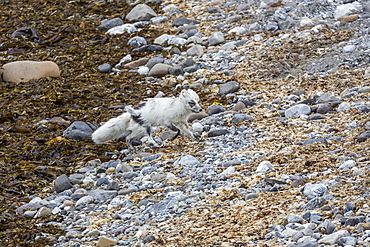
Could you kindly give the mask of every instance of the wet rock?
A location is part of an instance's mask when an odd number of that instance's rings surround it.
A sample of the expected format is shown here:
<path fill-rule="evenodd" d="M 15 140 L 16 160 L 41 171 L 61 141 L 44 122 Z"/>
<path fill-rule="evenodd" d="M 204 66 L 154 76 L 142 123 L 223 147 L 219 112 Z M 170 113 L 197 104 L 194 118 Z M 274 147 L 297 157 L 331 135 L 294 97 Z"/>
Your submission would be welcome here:
<path fill-rule="evenodd" d="M 327 204 L 327 202 L 324 198 L 320 197 L 318 198 L 314 198 L 310 200 L 307 204 L 302 207 L 302 210 L 306 211 L 315 209 L 320 208 L 326 204 Z"/>
<path fill-rule="evenodd" d="M 356 217 L 349 218 L 345 221 L 345 225 L 352 226 L 354 226 L 364 221 L 365 217 L 363 216 L 354 216 Z"/>
<path fill-rule="evenodd" d="M 145 4 L 138 4 L 127 14 L 126 18 L 129 22 L 148 21 L 152 18 L 157 16 L 157 15 L 153 10 L 152 8 Z"/>
<path fill-rule="evenodd" d="M 45 77 L 60 77 L 60 70 L 57 64 L 53 62 L 49 61 L 17 61 L 15 62 L 7 63 L 2 66 L 3 70 L 2 71 L 2 80 L 9 82 L 27 82 L 32 79 L 39 79 Z"/>
<path fill-rule="evenodd" d="M 63 133 L 63 135 L 71 139 L 80 140 L 90 137 L 93 132 L 93 130 L 87 123 L 80 121 L 74 121 Z"/>
<path fill-rule="evenodd" d="M 308 139 L 303 142 L 303 144 L 304 146 L 309 145 L 311 145 L 317 143 L 322 143 L 326 145 L 328 145 L 328 143 L 326 139 L 324 138 L 316 138 L 312 139 Z"/>

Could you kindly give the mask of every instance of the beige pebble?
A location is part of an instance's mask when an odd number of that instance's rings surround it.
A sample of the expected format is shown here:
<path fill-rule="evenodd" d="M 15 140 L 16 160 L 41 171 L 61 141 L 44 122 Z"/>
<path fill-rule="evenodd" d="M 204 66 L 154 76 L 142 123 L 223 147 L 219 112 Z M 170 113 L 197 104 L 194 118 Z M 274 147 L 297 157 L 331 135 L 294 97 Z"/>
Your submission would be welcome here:
<path fill-rule="evenodd" d="M 2 72 L 2 80 L 9 82 L 22 82 L 20 81 L 26 82 L 32 79 L 38 79 L 44 77 L 60 77 L 60 71 L 58 65 L 53 62 L 49 61 L 17 61 L 15 62 L 8 63 L 2 66 L 1 74 Z"/>
<path fill-rule="evenodd" d="M 116 170 L 116 168 L 114 167 L 109 167 L 106 171 L 106 173 L 114 173 Z"/>
<path fill-rule="evenodd" d="M 97 246 L 102 247 L 106 247 L 113 246 L 117 244 L 117 241 L 106 237 L 105 236 L 101 236 L 98 241 Z"/>
<path fill-rule="evenodd" d="M 73 201 L 69 200 L 66 200 L 62 203 L 66 206 L 70 206 L 70 207 L 74 206 L 74 205 Z"/>

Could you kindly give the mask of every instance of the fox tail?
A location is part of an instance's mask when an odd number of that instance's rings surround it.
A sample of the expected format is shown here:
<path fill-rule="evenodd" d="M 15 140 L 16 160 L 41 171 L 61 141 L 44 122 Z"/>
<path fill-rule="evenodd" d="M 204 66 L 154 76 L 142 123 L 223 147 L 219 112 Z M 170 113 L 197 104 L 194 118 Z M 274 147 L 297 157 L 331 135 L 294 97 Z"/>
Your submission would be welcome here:
<path fill-rule="evenodd" d="M 127 130 L 128 129 L 131 118 L 131 114 L 129 113 L 123 113 L 123 114 L 115 118 L 110 119 L 110 120 L 97 129 L 92 135 L 92 139 L 95 143 L 100 144 L 111 140 L 115 140 L 124 135 Z"/>

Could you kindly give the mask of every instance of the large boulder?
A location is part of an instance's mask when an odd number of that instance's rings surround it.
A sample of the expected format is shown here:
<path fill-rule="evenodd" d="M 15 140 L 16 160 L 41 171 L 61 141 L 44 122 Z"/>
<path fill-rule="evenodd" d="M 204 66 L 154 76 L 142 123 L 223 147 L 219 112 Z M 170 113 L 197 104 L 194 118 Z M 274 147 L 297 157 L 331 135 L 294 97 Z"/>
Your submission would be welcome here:
<path fill-rule="evenodd" d="M 9 82 L 22 82 L 20 81 L 26 82 L 32 79 L 38 79 L 44 77 L 60 77 L 60 70 L 57 64 L 53 62 L 49 61 L 18 61 L 9 63 L 3 65 L 1 71 L 0 69 L 0 74 L 2 74 L 2 80 Z"/>

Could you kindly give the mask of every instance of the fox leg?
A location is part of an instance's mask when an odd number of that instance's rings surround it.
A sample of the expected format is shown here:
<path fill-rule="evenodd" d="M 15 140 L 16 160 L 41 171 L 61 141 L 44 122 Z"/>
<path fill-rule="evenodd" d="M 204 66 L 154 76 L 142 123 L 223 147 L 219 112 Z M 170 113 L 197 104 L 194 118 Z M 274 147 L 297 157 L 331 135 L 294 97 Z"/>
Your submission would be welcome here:
<path fill-rule="evenodd" d="M 173 136 L 172 141 L 176 139 L 179 135 L 180 133 L 180 129 L 171 123 L 171 124 L 167 126 L 167 127 L 173 131 L 177 132 L 176 133 L 174 137 Z"/>
<path fill-rule="evenodd" d="M 179 129 L 180 128 L 184 135 L 185 135 L 191 138 L 196 140 L 198 139 L 190 130 L 187 124 L 185 123 L 182 123 L 178 124 Z"/>

